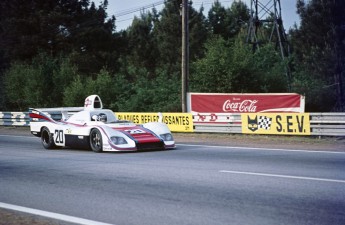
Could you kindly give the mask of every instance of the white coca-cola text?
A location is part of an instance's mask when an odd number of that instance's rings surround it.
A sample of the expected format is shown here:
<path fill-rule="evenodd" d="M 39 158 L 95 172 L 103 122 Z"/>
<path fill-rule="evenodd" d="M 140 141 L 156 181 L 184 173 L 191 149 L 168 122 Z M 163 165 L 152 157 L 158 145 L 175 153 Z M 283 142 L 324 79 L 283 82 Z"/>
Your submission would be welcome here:
<path fill-rule="evenodd" d="M 231 100 L 226 100 L 223 105 L 223 111 L 226 112 L 256 112 L 256 107 L 257 109 L 256 103 L 259 101 L 257 100 L 244 100 L 241 102 L 231 102 Z"/>

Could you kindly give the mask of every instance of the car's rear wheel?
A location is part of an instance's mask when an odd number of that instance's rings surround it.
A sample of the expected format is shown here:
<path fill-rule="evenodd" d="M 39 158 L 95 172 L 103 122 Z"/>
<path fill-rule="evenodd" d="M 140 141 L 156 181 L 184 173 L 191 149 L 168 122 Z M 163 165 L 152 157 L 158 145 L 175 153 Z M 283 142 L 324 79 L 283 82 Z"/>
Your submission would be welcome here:
<path fill-rule="evenodd" d="M 53 135 L 52 135 L 47 127 L 43 127 L 41 131 L 41 138 L 42 144 L 45 149 L 52 149 L 56 147 L 55 143 L 54 142 Z"/>
<path fill-rule="evenodd" d="M 97 152 L 97 153 L 102 152 L 103 147 L 102 144 L 102 137 L 101 132 L 97 129 L 92 129 L 90 133 L 90 146 L 92 150 L 92 151 Z"/>

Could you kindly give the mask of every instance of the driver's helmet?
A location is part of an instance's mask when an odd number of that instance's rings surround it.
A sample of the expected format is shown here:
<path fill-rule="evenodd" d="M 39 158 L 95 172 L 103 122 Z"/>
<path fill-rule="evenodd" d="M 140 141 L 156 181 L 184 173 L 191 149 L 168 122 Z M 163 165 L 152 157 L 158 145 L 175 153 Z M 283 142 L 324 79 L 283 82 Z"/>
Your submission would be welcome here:
<path fill-rule="evenodd" d="M 107 122 L 107 118 L 106 114 L 102 113 L 101 113 L 97 116 L 99 116 L 99 121 L 103 122 Z"/>

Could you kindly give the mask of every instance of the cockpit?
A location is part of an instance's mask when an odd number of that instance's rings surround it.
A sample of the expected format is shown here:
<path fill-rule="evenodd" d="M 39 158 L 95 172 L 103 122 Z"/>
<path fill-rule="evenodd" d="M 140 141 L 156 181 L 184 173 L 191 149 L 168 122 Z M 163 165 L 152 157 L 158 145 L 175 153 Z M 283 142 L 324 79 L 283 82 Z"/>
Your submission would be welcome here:
<path fill-rule="evenodd" d="M 79 124 L 83 124 L 91 122 L 96 122 L 111 123 L 115 123 L 117 120 L 116 116 L 114 114 L 111 110 L 103 109 L 102 110 L 84 111 L 79 112 L 71 116 L 67 121 L 67 122 Z"/>
<path fill-rule="evenodd" d="M 90 111 L 90 115 L 91 121 L 97 121 L 107 123 L 113 123 L 117 121 L 117 120 L 114 114 L 111 110 L 97 110 L 95 111 Z"/>

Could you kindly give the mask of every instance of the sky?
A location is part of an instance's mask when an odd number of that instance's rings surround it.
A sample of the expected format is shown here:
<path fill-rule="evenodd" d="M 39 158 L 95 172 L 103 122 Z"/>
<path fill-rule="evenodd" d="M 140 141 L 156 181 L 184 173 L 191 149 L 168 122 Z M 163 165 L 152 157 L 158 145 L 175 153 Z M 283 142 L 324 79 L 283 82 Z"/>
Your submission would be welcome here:
<path fill-rule="evenodd" d="M 159 12 L 164 5 L 164 0 L 108 0 L 108 7 L 107 12 L 109 16 L 115 15 L 116 19 L 116 32 L 127 28 L 131 23 L 135 15 L 140 17 L 140 11 L 144 8 L 150 11 L 154 6 Z M 296 0 L 281 0 L 281 10 L 284 28 L 285 28 L 286 32 L 295 24 L 299 25 L 299 17 L 296 12 Z M 193 0 L 193 7 L 198 11 L 202 4 L 204 7 L 204 13 L 206 17 L 210 8 L 214 2 L 214 0 Z M 234 0 L 218 0 L 222 5 L 227 8 L 231 5 Z M 260 3 L 264 5 L 272 6 L 274 0 L 259 0 L 259 4 Z M 242 0 L 250 9 L 250 4 L 251 0 Z M 94 0 L 97 7 L 101 1 L 103 0 Z"/>

